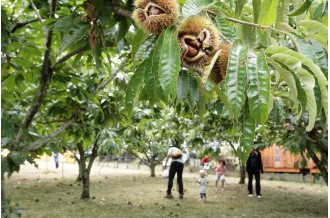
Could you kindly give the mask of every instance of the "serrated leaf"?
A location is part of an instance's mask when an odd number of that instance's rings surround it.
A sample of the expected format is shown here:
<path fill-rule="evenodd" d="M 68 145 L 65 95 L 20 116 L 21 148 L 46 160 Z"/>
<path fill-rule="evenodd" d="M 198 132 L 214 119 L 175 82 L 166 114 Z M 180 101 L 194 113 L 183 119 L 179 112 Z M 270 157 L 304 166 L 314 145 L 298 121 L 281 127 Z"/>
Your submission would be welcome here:
<path fill-rule="evenodd" d="M 291 73 L 290 71 L 283 68 L 280 64 L 275 61 L 271 59 L 267 59 L 268 63 L 272 65 L 277 71 L 280 75 L 281 78 L 285 81 L 289 88 L 289 90 L 291 94 L 292 99 L 294 103 L 294 107 L 296 108 L 298 112 L 296 113 L 301 114 L 302 110 L 301 111 L 301 106 L 298 99 L 298 89 L 297 91 L 298 84 L 296 84 L 296 82 L 295 78 Z"/>
<path fill-rule="evenodd" d="M 235 3 L 235 17 L 238 18 L 240 17 L 241 13 L 242 10 L 247 1 L 248 0 L 236 0 Z"/>
<path fill-rule="evenodd" d="M 173 28 L 168 28 L 162 32 L 159 38 L 156 49 L 158 49 L 161 51 L 159 57 L 155 57 L 160 59 L 159 66 L 159 76 L 160 84 L 164 92 L 165 96 L 170 96 L 175 97 L 176 93 L 177 84 L 180 67 L 180 49 L 177 40 L 177 31 Z"/>
<path fill-rule="evenodd" d="M 134 58 L 134 65 L 136 66 L 140 64 L 149 57 L 155 45 L 157 38 L 156 36 L 149 36 L 142 44 L 138 49 Z"/>
<path fill-rule="evenodd" d="M 287 31 L 285 32 L 293 33 L 297 31 L 287 23 L 281 22 L 276 22 L 276 24 L 275 24 L 277 29 L 280 30 Z"/>
<path fill-rule="evenodd" d="M 63 38 L 60 50 L 61 50 L 61 52 L 65 51 L 65 50 L 74 45 L 78 42 L 83 39 L 83 37 L 87 34 L 89 26 L 88 23 L 84 23 L 80 22 L 81 23 L 76 23 L 68 30 L 67 31 Z"/>
<path fill-rule="evenodd" d="M 246 162 L 250 152 L 252 150 L 254 141 L 255 133 L 255 122 L 251 116 L 250 113 L 249 108 L 247 105 L 244 107 L 244 111 L 242 121 L 242 135 L 240 138 L 240 145 L 238 149 L 237 149 L 239 157 L 242 161 L 244 163 Z"/>
<path fill-rule="evenodd" d="M 249 109 L 252 117 L 257 124 L 264 124 L 268 117 L 269 108 L 270 88 L 270 74 L 269 70 L 264 53 L 261 51 L 256 54 L 250 53 L 248 60 L 248 77 L 249 83 L 248 87 L 247 94 L 249 101 Z"/>
<path fill-rule="evenodd" d="M 146 36 L 145 32 L 141 29 L 139 28 L 135 34 L 134 34 L 132 42 L 132 57 L 136 58 L 135 57 L 135 56 L 138 50 L 141 46 L 142 44 L 145 40 Z"/>
<path fill-rule="evenodd" d="M 289 14 L 288 16 L 296 16 L 300 15 L 309 9 L 310 5 L 311 7 L 312 0 L 305 0 L 301 5 L 301 6 L 294 11 Z"/>
<path fill-rule="evenodd" d="M 215 22 L 216 27 L 220 30 L 222 35 L 227 41 L 232 42 L 236 41 L 238 38 L 236 33 L 234 32 L 229 24 L 230 23 L 226 21 L 222 14 L 218 14 L 216 17 L 212 17 Z"/>
<path fill-rule="evenodd" d="M 102 67 L 102 59 L 103 61 L 102 54 L 102 47 L 100 43 L 98 42 L 96 42 L 95 47 L 94 57 L 95 61 L 95 67 L 99 69 Z"/>
<path fill-rule="evenodd" d="M 206 99 L 205 95 L 201 94 L 200 93 L 199 99 L 197 103 L 197 114 L 202 117 L 204 114 L 205 116 L 206 110 Z"/>
<path fill-rule="evenodd" d="M 150 56 L 146 61 L 146 67 L 144 79 L 145 87 L 147 91 L 147 92 L 152 105 L 158 98 L 158 88 L 160 86 L 159 75 L 159 65 L 160 61 L 159 58 L 160 50 L 156 49 L 156 45 Z"/>
<path fill-rule="evenodd" d="M 147 65 L 146 62 L 143 62 L 136 70 L 134 74 L 130 80 L 127 86 L 126 92 L 125 103 L 125 109 L 130 117 L 131 115 L 132 117 L 133 109 L 133 108 L 138 99 L 143 86 L 143 81 Z"/>
<path fill-rule="evenodd" d="M 198 83 L 197 78 L 189 76 L 191 77 L 189 77 L 190 79 L 190 83 L 188 95 L 188 98 L 191 108 L 194 108 L 196 105 L 199 99 L 199 81 Z"/>
<path fill-rule="evenodd" d="M 314 20 L 303 20 L 296 23 L 298 24 L 296 25 L 306 27 L 317 32 L 318 33 L 322 35 L 327 39 L 328 37 L 328 27 L 322 23 Z"/>
<path fill-rule="evenodd" d="M 307 57 L 314 62 L 316 61 L 316 57 L 314 52 L 313 52 L 312 48 L 308 42 L 307 42 L 305 38 L 300 36 L 296 34 L 292 34 L 295 36 L 296 40 L 298 47 L 297 45 L 298 51 L 301 55 L 302 54 Z"/>
<path fill-rule="evenodd" d="M 189 81 L 189 77 L 186 71 L 181 71 L 179 74 L 177 88 L 177 104 L 184 100 L 183 99 L 187 97 L 189 90 L 189 85 L 190 85 Z"/>
<path fill-rule="evenodd" d="M 315 97 L 314 92 L 315 80 L 313 76 L 307 71 L 302 68 L 301 63 L 299 59 L 286 54 L 275 54 L 271 56 L 271 58 L 283 64 L 294 73 L 296 73 L 299 77 L 300 81 L 303 85 L 303 90 L 304 88 L 307 98 L 307 105 L 309 117 L 308 125 L 306 128 L 307 131 L 311 131 L 314 126 L 316 120 L 317 110 Z"/>
<path fill-rule="evenodd" d="M 247 48 L 243 47 L 239 42 L 235 42 L 232 46 L 228 62 L 227 71 L 225 82 L 226 88 L 226 93 L 228 97 L 234 117 L 237 119 L 244 104 L 245 100 L 246 73 L 247 69 L 246 63 L 247 59 Z"/>
<path fill-rule="evenodd" d="M 129 21 L 126 20 L 128 19 L 123 19 L 119 24 L 118 30 L 117 33 L 115 40 L 115 44 L 122 40 L 126 35 L 127 31 L 128 32 L 130 25 Z"/>
<path fill-rule="evenodd" d="M 271 39 L 268 34 L 268 31 L 263 29 L 257 29 L 257 34 L 258 32 L 257 36 L 258 42 L 260 45 L 261 46 L 266 48 L 267 47 L 271 44 Z"/>
<path fill-rule="evenodd" d="M 187 0 L 182 9 L 182 17 L 185 18 L 189 17 L 190 16 L 199 14 L 199 13 L 205 9 L 210 7 L 215 4 L 216 1 L 214 0 Z"/>
<path fill-rule="evenodd" d="M 320 18 L 324 12 L 325 6 L 324 2 L 313 1 L 313 2 L 310 8 L 311 20 L 316 20 Z"/>
<path fill-rule="evenodd" d="M 253 0 L 252 2 L 253 6 L 253 10 L 254 20 L 255 23 L 258 23 L 259 15 L 260 15 L 261 5 L 261 0 Z"/>
<path fill-rule="evenodd" d="M 303 1 L 301 0 L 291 0 L 292 6 L 292 8 L 293 6 L 292 11 L 298 10 L 296 9 L 300 8 L 303 3 Z M 302 13 L 302 14 L 295 17 L 296 21 L 299 21 L 305 19 L 306 15 L 306 13 Z"/>
<path fill-rule="evenodd" d="M 74 17 L 73 15 L 69 15 L 64 17 L 63 17 L 57 20 L 54 26 L 53 30 L 58 31 L 66 31 L 73 25 L 74 21 Z"/>
<path fill-rule="evenodd" d="M 15 75 L 11 74 L 13 75 L 11 75 L 4 81 L 4 85 L 2 85 L 2 90 L 5 86 L 7 88 L 9 92 L 14 92 L 16 88 L 15 79 Z"/>
<path fill-rule="evenodd" d="M 218 88 L 215 90 L 218 96 L 221 101 L 225 106 L 229 113 L 230 117 L 232 116 L 232 113 L 230 105 L 228 101 L 228 99 L 223 90 L 219 88 Z"/>
<path fill-rule="evenodd" d="M 242 25 L 242 32 L 244 36 L 242 40 L 244 44 L 251 48 L 253 48 L 255 46 L 256 40 L 256 28 L 251 26 L 246 25 Z"/>
<path fill-rule="evenodd" d="M 322 106 L 324 109 L 326 115 L 327 121 L 328 119 L 328 93 L 327 86 L 328 82 L 326 78 L 322 72 L 319 66 L 318 66 L 311 60 L 303 55 L 296 52 L 285 47 L 280 46 L 272 45 L 265 50 L 266 53 L 271 54 L 281 53 L 286 54 L 292 57 L 296 58 L 301 61 L 302 65 L 303 65 L 309 69 L 313 74 L 313 75 L 318 81 L 322 95 Z"/>
<path fill-rule="evenodd" d="M 286 0 L 279 0 L 278 4 L 277 13 L 276 22 L 280 22 L 287 23 L 289 22 L 288 13 L 289 15 L 289 9 L 290 1 Z"/>
<path fill-rule="evenodd" d="M 328 54 L 325 48 L 318 43 L 318 42 L 314 40 L 310 40 L 311 46 L 312 49 L 316 58 L 316 62 L 319 67 L 320 67 L 326 78 L 328 78 Z"/>
<path fill-rule="evenodd" d="M 258 23 L 262 25 L 270 26 L 271 25 L 276 21 L 277 11 L 278 0 L 262 0 L 261 6 L 259 19 Z"/>
<path fill-rule="evenodd" d="M 314 92 L 316 101 L 317 109 L 317 115 L 321 117 L 322 115 L 321 116 L 322 110 L 322 98 L 320 88 L 318 83 L 316 79 L 315 81 L 315 83 Z"/>

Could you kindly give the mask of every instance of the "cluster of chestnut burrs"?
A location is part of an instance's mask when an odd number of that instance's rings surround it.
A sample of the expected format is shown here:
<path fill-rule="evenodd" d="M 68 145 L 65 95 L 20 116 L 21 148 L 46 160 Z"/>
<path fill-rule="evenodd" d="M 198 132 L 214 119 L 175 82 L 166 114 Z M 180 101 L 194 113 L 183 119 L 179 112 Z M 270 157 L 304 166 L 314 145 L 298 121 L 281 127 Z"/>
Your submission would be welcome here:
<path fill-rule="evenodd" d="M 193 70 L 210 64 L 210 61 L 216 52 L 220 52 L 219 56 L 210 73 L 210 79 L 216 84 L 221 82 L 225 78 L 228 59 L 231 45 L 226 43 L 221 43 L 220 35 L 217 29 L 209 18 L 205 16 L 195 15 L 197 16 L 190 16 L 177 25 L 178 35 L 178 42 L 180 49 L 180 54 L 182 65 L 183 66 Z M 180 6 L 177 0 L 137 0 L 134 2 L 135 8 L 133 12 L 133 18 L 138 26 L 147 32 L 157 35 L 170 26 L 176 26 L 179 19 L 180 13 Z"/>

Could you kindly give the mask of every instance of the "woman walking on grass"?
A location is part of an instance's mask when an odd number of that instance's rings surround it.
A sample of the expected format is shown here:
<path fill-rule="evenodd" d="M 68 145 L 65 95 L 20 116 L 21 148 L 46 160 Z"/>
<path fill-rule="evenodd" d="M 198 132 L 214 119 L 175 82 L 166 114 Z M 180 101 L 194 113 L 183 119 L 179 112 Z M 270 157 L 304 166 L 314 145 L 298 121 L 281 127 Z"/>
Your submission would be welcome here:
<path fill-rule="evenodd" d="M 169 148 L 165 163 L 165 168 L 167 167 L 167 163 L 170 158 L 172 158 L 172 159 L 169 171 L 168 184 L 167 195 L 164 197 L 169 199 L 173 198 L 172 192 L 173 182 L 173 180 L 176 173 L 177 175 L 177 182 L 179 187 L 178 190 L 179 194 L 179 198 L 182 199 L 184 193 L 182 177 L 184 165 L 183 154 L 181 150 L 179 149 L 177 145 L 174 146 Z"/>

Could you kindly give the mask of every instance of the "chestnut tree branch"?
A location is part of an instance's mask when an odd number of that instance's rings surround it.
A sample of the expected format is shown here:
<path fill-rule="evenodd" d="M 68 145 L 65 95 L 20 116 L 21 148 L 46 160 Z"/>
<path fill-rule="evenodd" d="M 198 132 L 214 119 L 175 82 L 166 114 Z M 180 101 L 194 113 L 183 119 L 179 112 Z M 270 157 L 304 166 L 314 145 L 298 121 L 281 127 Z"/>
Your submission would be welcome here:
<path fill-rule="evenodd" d="M 63 132 L 73 124 L 77 121 L 77 116 L 73 116 L 70 120 L 66 121 L 63 125 L 56 129 L 53 133 L 48 136 L 43 138 L 38 141 L 35 142 L 31 144 L 26 148 L 23 150 L 28 151 L 34 151 L 39 149 L 45 145 L 49 142 L 54 138 L 56 137 Z"/>
<path fill-rule="evenodd" d="M 258 24 L 251 22 L 241 20 L 233 18 L 223 15 L 224 18 L 229 21 L 240 24 L 245 25 L 251 26 L 263 29 L 268 29 L 279 33 L 286 34 L 285 32 L 274 28 L 270 26 L 266 26 L 264 25 Z M 216 16 L 217 15 L 219 14 L 213 11 L 209 10 L 207 12 L 211 14 Z"/>
<path fill-rule="evenodd" d="M 14 147 L 19 144 L 22 140 L 23 136 L 23 129 L 27 129 L 31 124 L 34 117 L 39 110 L 42 103 L 46 95 L 49 84 L 51 79 L 52 71 L 50 66 L 51 64 L 50 57 L 50 53 L 52 41 L 52 37 L 53 33 L 52 29 L 48 29 L 46 33 L 45 48 L 44 54 L 43 57 L 43 62 L 41 70 L 41 77 L 37 94 L 30 106 L 24 119 L 19 130 L 14 143 Z M 50 18 L 54 18 L 56 9 L 57 0 L 52 0 L 50 4 L 51 4 L 50 11 Z"/>
<path fill-rule="evenodd" d="M 132 19 L 132 12 L 128 10 L 115 6 L 113 9 L 113 12 L 124 17 L 129 18 L 127 19 Z"/>
<path fill-rule="evenodd" d="M 36 18 L 25 22 L 21 22 L 17 23 L 11 28 L 10 32 L 13 33 L 18 29 L 27 25 L 34 22 L 38 21 L 38 18 Z"/>
<path fill-rule="evenodd" d="M 72 57 L 73 56 L 80 53 L 81 52 L 88 50 L 88 47 L 86 46 L 79 48 L 65 55 L 57 60 L 51 67 L 52 70 L 54 70 L 58 64 L 60 64 L 66 61 Z"/>
<path fill-rule="evenodd" d="M 102 89 L 116 77 L 119 72 L 126 64 L 126 63 L 128 60 L 130 56 L 129 53 L 125 59 L 124 59 L 120 65 L 112 75 L 107 79 L 97 86 L 97 87 L 93 92 L 92 94 L 94 95 L 96 94 Z"/>
<path fill-rule="evenodd" d="M 43 21 L 37 8 L 33 1 L 34 0 L 29 0 L 30 3 L 36 14 L 39 21 L 42 22 L 43 22 Z"/>
<path fill-rule="evenodd" d="M 59 127 L 52 133 L 50 135 L 43 138 L 31 144 L 29 147 L 25 148 L 17 148 L 14 150 L 34 151 L 39 149 L 44 146 L 54 138 L 58 136 L 59 134 L 63 132 L 76 122 L 78 119 L 78 114 L 76 114 L 73 116 L 66 122 L 61 126 Z M 129 54 L 122 62 L 113 75 L 108 79 L 105 82 L 101 83 L 93 93 L 95 95 L 110 82 L 113 80 L 118 73 L 125 65 L 129 57 Z"/>

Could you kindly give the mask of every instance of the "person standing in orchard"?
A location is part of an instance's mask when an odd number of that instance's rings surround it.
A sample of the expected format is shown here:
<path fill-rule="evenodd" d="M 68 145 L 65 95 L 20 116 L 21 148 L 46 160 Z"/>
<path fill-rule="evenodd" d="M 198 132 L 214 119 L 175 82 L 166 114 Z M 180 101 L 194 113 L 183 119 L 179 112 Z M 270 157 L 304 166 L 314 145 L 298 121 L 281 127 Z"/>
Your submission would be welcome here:
<path fill-rule="evenodd" d="M 260 177 L 260 173 L 263 173 L 263 166 L 262 162 L 261 155 L 260 151 L 255 147 L 250 153 L 249 157 L 246 164 L 246 170 L 248 174 L 248 195 L 249 197 L 253 197 L 253 192 L 252 185 L 253 175 L 255 178 L 255 186 L 257 198 L 261 198 L 262 197 L 261 192 Z"/>
<path fill-rule="evenodd" d="M 173 180 L 175 176 L 176 173 L 177 175 L 177 182 L 179 187 L 178 190 L 179 194 L 179 198 L 182 199 L 184 193 L 182 176 L 184 167 L 183 153 L 182 152 L 179 148 L 177 144 L 175 144 L 175 145 L 169 148 L 165 163 L 165 168 L 167 167 L 167 163 L 170 158 L 172 158 L 170 167 L 169 172 L 168 182 L 167 195 L 164 197 L 169 199 L 173 198 L 172 191 L 173 184 Z"/>

